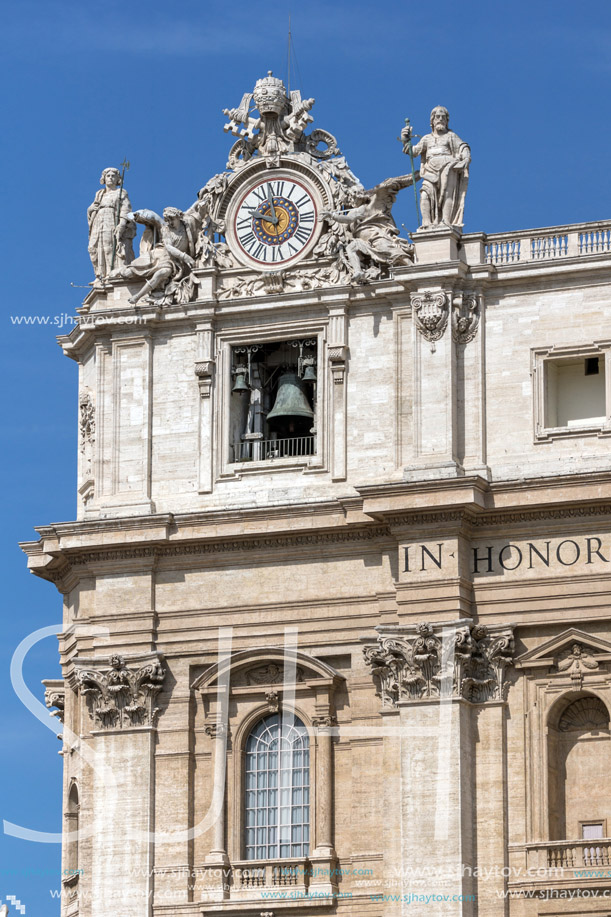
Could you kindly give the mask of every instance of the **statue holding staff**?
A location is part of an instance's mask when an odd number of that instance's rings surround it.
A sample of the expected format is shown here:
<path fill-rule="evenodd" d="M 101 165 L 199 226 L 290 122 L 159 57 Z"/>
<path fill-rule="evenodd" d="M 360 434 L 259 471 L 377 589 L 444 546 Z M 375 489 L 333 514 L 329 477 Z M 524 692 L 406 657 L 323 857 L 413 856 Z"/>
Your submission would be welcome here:
<path fill-rule="evenodd" d="M 420 193 L 420 203 L 422 215 L 422 230 L 445 226 L 462 228 L 464 217 L 464 205 L 467 187 L 471 155 L 469 146 L 449 128 L 449 112 L 444 106 L 436 106 L 430 114 L 431 133 L 424 135 L 415 146 L 411 145 L 412 128 L 408 125 L 401 131 L 401 140 L 404 145 L 404 152 L 421 158 L 420 175 L 422 182 Z"/>
<path fill-rule="evenodd" d="M 97 281 L 103 282 L 115 267 L 128 264 L 134 259 L 133 240 L 136 233 L 135 224 L 127 219 L 132 207 L 128 196 L 123 188 L 121 175 L 118 169 L 111 167 L 103 170 L 99 183 L 105 187 L 96 193 L 94 200 L 87 210 L 89 230 L 89 252 Z"/>

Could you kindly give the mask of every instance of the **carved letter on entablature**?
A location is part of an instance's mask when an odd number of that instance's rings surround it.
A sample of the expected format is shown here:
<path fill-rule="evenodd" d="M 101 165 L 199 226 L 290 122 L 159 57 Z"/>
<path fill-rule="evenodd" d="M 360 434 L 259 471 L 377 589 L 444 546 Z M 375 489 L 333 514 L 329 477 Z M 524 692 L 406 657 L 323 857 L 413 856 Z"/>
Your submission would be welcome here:
<path fill-rule="evenodd" d="M 104 729 L 118 729 L 136 726 L 153 726 L 160 710 L 155 706 L 155 698 L 162 689 L 165 671 L 162 667 L 158 656 L 153 656 L 129 666 L 121 656 L 114 655 L 107 662 L 99 665 L 89 659 L 87 668 L 76 665 L 79 692 L 88 699 L 90 712 L 96 727 Z"/>
<path fill-rule="evenodd" d="M 489 629 L 485 626 L 461 624 L 442 628 L 426 622 L 417 626 L 414 634 L 406 634 L 404 627 L 396 635 L 388 633 L 378 637 L 377 644 L 364 647 L 365 660 L 379 683 L 383 706 L 396 706 L 400 701 L 436 698 L 447 695 L 456 698 L 463 698 L 475 704 L 493 700 L 504 700 L 506 691 L 505 668 L 513 662 L 514 641 L 511 627 Z"/>
<path fill-rule="evenodd" d="M 416 326 L 425 339 L 433 344 L 443 336 L 448 322 L 450 294 L 443 291 L 423 291 L 411 294 L 411 303 Z"/>
<path fill-rule="evenodd" d="M 454 297 L 453 301 L 452 320 L 452 333 L 454 341 L 458 343 L 465 344 L 473 340 L 477 333 L 480 316 L 480 296 L 476 293 L 473 292 L 469 293 L 463 293 Z"/>

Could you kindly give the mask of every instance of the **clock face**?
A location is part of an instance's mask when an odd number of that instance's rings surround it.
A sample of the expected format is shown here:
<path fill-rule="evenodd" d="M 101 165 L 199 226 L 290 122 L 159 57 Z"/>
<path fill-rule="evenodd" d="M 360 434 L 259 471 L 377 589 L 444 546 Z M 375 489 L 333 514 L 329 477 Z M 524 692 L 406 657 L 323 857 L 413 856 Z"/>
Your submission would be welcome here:
<path fill-rule="evenodd" d="M 284 175 L 260 179 L 241 194 L 230 223 L 233 241 L 241 260 L 264 270 L 280 269 L 304 254 L 315 240 L 318 221 L 318 209 L 314 193 L 301 178 L 297 179 Z"/>

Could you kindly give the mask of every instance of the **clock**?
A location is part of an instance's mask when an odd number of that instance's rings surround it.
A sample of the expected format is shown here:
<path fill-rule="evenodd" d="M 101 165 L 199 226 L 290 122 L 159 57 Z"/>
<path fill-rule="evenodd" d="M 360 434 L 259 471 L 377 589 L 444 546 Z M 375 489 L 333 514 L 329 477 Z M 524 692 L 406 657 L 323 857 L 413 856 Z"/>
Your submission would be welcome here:
<path fill-rule="evenodd" d="M 310 252 L 319 235 L 319 214 L 324 205 L 319 192 L 313 183 L 305 175 L 288 170 L 265 170 L 260 170 L 234 194 L 227 210 L 227 240 L 239 260 L 246 265 L 265 271 L 281 270 Z"/>

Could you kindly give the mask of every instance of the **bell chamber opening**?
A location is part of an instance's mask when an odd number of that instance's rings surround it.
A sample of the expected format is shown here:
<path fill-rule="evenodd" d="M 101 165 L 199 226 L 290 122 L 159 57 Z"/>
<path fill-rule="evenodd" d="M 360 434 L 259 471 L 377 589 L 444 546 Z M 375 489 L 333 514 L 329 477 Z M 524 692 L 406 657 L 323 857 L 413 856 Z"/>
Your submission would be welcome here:
<path fill-rule="evenodd" d="M 238 346 L 232 347 L 230 414 L 230 462 L 253 462 L 315 455 L 317 450 L 316 412 L 317 390 L 317 338 L 310 338 Z"/>

